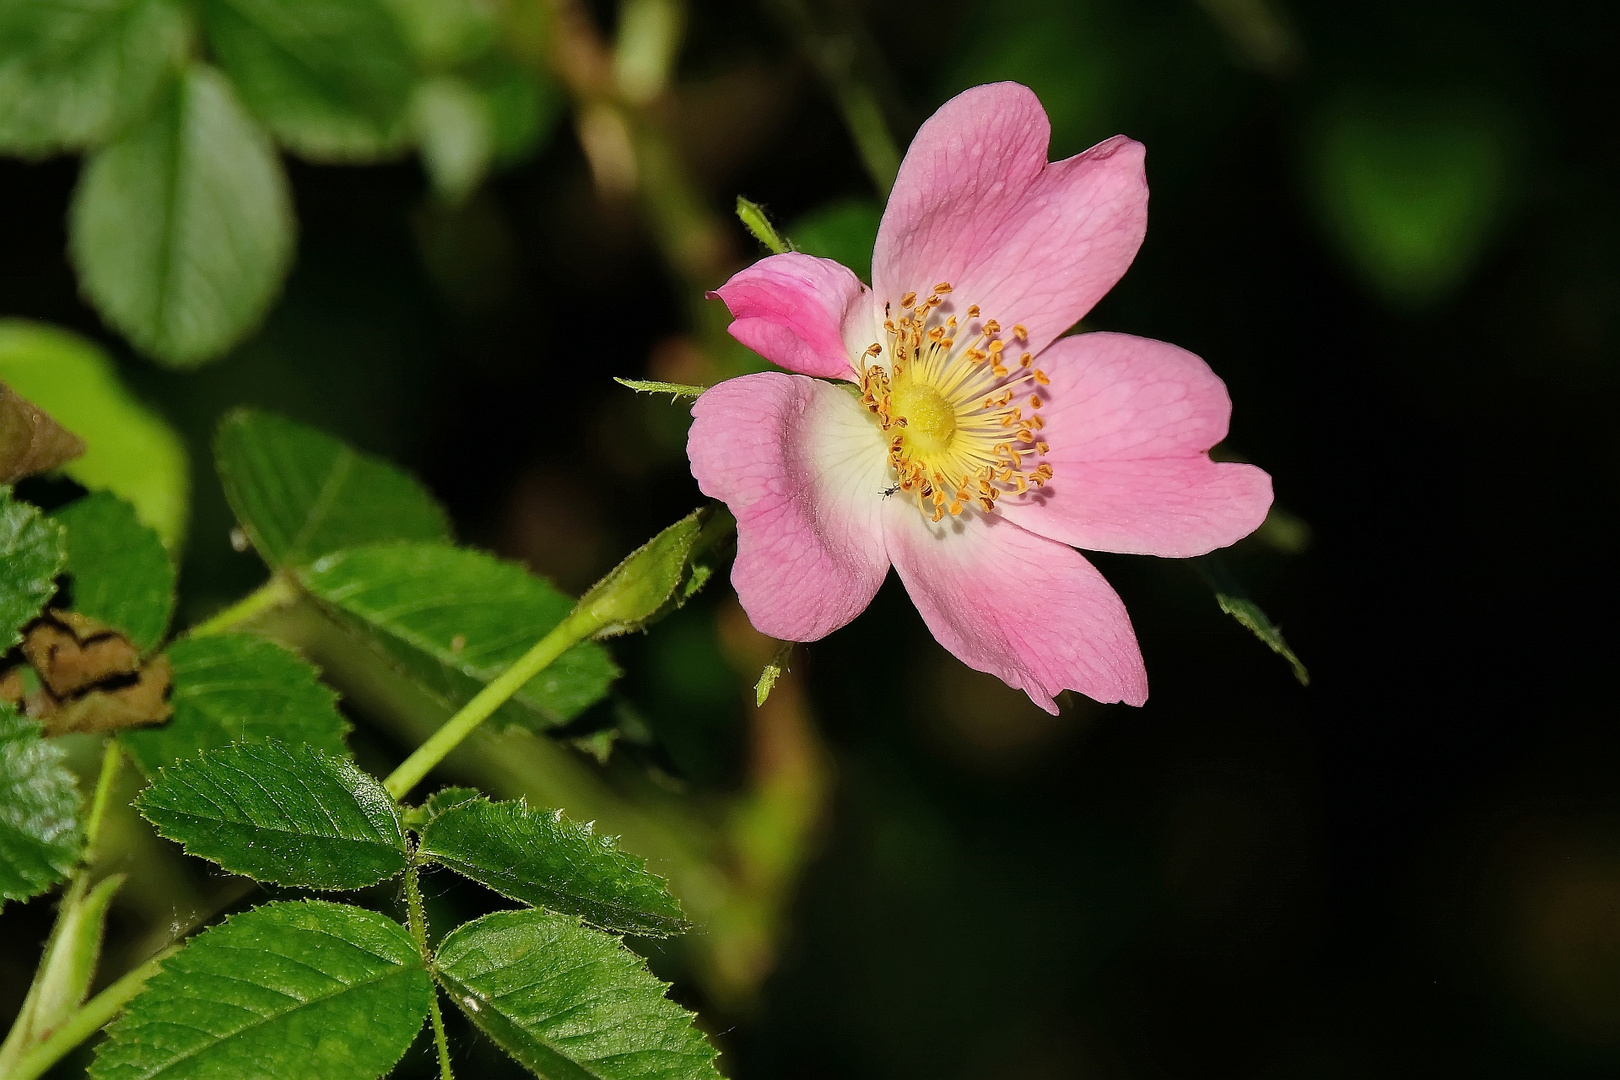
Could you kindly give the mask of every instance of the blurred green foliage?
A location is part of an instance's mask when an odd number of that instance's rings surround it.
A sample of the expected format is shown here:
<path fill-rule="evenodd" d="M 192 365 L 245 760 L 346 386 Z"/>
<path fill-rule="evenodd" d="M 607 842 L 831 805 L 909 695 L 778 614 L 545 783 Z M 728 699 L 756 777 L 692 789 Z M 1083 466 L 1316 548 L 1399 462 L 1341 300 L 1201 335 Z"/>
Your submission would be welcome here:
<path fill-rule="evenodd" d="M 1485 100 L 1449 102 L 1428 97 L 1382 100 L 1348 96 L 1323 106 L 1308 137 L 1309 182 L 1326 233 L 1370 287 L 1396 305 L 1416 308 L 1433 304 L 1461 286 L 1482 257 L 1509 209 L 1521 151 L 1514 123 L 1502 107 Z"/>
<path fill-rule="evenodd" d="M 89 488 L 109 490 L 133 503 L 142 521 L 156 529 L 172 550 L 178 548 L 186 535 L 190 503 L 190 478 L 186 447 L 175 430 L 158 415 L 137 401 L 120 381 L 111 360 L 101 348 L 78 335 L 24 320 L 0 319 L 0 378 L 86 441 L 86 454 L 64 466 L 64 473 Z"/>

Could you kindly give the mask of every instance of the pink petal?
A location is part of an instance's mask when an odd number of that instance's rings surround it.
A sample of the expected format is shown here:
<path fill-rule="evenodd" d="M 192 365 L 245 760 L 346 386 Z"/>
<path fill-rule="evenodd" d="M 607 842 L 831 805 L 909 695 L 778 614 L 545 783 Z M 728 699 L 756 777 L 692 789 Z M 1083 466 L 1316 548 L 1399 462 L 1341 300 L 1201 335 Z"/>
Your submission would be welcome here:
<path fill-rule="evenodd" d="M 798 253 L 772 255 L 737 273 L 713 294 L 725 302 L 734 319 L 728 331 L 741 343 L 780 367 L 807 375 L 831 378 L 851 378 L 855 372 L 841 330 L 847 314 L 854 308 L 865 314 L 871 301 L 861 302 L 866 290 L 854 273 L 837 262 Z"/>
<path fill-rule="evenodd" d="M 756 629 L 775 638 L 812 642 L 849 622 L 867 606 L 889 570 L 880 521 L 887 464 L 881 432 L 851 394 L 836 386 L 800 376 L 764 372 L 730 380 L 709 389 L 695 403 L 687 451 L 702 492 L 726 503 L 738 521 L 738 550 L 731 578 L 742 605 Z"/>
<path fill-rule="evenodd" d="M 929 629 L 945 648 L 971 667 L 994 674 L 1051 713 L 1058 713 L 1053 698 L 1061 689 L 1074 689 L 1101 702 L 1145 703 L 1148 690 L 1142 657 L 1123 602 L 1098 571 L 1074 549 L 1031 533 L 995 516 L 975 512 L 933 524 L 909 501 L 895 497 L 885 509 L 884 524 L 890 558 Z"/>
<path fill-rule="evenodd" d="M 1085 549 L 1175 557 L 1200 555 L 1235 542 L 1261 525 L 1272 502 L 1271 477 L 1253 465 L 1211 462 L 1206 452 L 1226 436 L 1231 404 L 1224 384 L 1199 357 L 1174 345 L 1130 335 L 1098 332 L 1061 339 L 1040 355 L 1036 363 L 1052 381 L 1040 394 L 1048 402 L 1041 410 L 1054 476 L 1044 490 L 997 504 L 1000 513 L 1032 532 Z"/>
<path fill-rule="evenodd" d="M 872 269 L 877 300 L 895 303 L 910 289 L 926 295 L 935 283 L 950 282 L 958 312 L 973 304 L 1006 327 L 1024 324 L 1035 352 L 1078 322 L 1124 274 L 1145 236 L 1147 204 L 1143 146 L 1120 135 L 1066 161 L 1047 164 L 1050 124 L 1034 93 L 1019 84 L 1003 83 L 971 88 L 949 101 L 922 126 L 907 153 L 880 226 Z"/>

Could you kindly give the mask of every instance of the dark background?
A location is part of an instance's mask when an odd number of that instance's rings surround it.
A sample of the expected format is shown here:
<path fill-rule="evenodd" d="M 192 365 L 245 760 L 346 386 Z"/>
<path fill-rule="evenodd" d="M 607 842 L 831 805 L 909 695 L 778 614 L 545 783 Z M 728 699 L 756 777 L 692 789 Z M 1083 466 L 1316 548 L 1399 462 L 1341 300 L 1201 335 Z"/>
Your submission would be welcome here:
<path fill-rule="evenodd" d="M 837 759 L 832 814 L 797 897 L 781 963 L 755 1002 L 723 1010 L 683 985 L 724 1048 L 731 1077 L 1600 1077 L 1620 1071 L 1620 745 L 1612 700 L 1620 269 L 1616 41 L 1606 3 L 1031 0 L 890 4 L 851 7 L 886 69 L 878 81 L 900 140 L 954 90 L 999 77 L 1030 82 L 1054 115 L 1054 157 L 1123 131 L 1147 143 L 1153 212 L 1137 264 L 1085 325 L 1164 338 L 1199 352 L 1227 382 L 1236 405 L 1229 448 L 1273 473 L 1280 505 L 1309 525 L 1310 545 L 1293 554 L 1247 540 L 1229 559 L 1312 671 L 1310 688 L 1225 614 L 1187 565 L 1117 556 L 1096 560 L 1127 601 L 1147 659 L 1153 699 L 1141 710 L 1071 701 L 1057 722 L 942 653 L 892 579 L 868 614 L 799 658 L 816 718 Z M 322 426 L 413 468 L 451 508 L 461 534 L 578 590 L 642 539 L 700 501 L 681 454 L 683 410 L 615 388 L 609 375 L 678 375 L 702 364 L 691 284 L 667 269 L 633 205 L 599 197 L 566 122 L 541 153 L 454 209 L 435 203 L 417 166 L 291 167 L 301 233 L 293 279 L 262 331 L 233 355 L 195 373 L 166 372 L 131 354 L 77 297 L 63 221 L 78 162 L 0 163 L 0 311 L 76 327 L 117 353 L 124 378 L 191 441 L 196 507 L 182 575 L 182 623 L 256 585 L 263 569 L 228 545 L 229 516 L 208 466 L 211 429 L 228 406 L 255 403 Z M 745 0 L 694 0 L 675 101 L 688 160 L 718 212 L 739 192 L 765 202 L 788 228 L 829 205 L 876 199 L 828 93 L 778 20 Z M 725 588 L 619 652 L 669 772 L 717 790 L 738 782 L 747 683 L 723 658 L 717 626 L 734 603 Z"/>

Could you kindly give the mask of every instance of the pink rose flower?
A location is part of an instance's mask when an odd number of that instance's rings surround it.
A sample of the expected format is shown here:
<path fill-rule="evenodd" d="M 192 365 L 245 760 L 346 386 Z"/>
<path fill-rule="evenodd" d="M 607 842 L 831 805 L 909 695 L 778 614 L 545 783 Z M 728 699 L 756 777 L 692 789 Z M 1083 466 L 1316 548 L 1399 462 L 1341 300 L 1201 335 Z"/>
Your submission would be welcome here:
<path fill-rule="evenodd" d="M 1251 465 L 1212 462 L 1207 453 L 1227 432 L 1231 404 L 1224 384 L 1200 358 L 1171 344 L 1101 331 L 1060 338 L 1123 276 L 1145 236 L 1147 199 L 1143 146 L 1120 135 L 1065 161 L 1048 163 L 1049 122 L 1032 91 L 1006 82 L 970 89 L 945 104 L 919 131 L 902 165 L 876 240 L 871 290 L 839 263 L 798 253 L 770 256 L 736 275 L 716 293 L 733 314 L 732 336 L 791 373 L 757 373 L 718 384 L 696 400 L 687 453 L 702 491 L 727 503 L 738 522 L 738 551 L 731 578 L 743 608 L 759 631 L 784 640 L 813 641 L 848 623 L 868 605 L 893 565 L 934 637 L 968 666 L 994 674 L 1055 714 L 1054 695 L 1067 687 L 1104 702 L 1145 703 L 1147 674 L 1121 598 L 1075 548 L 1176 557 L 1200 555 L 1245 537 L 1263 521 L 1272 499 L 1270 476 Z"/>

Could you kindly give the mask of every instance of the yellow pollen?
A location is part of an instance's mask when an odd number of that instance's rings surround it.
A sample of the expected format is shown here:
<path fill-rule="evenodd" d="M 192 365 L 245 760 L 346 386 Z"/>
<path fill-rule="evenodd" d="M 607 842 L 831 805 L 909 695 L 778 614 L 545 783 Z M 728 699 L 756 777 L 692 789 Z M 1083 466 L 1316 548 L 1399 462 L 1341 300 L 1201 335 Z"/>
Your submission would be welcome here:
<path fill-rule="evenodd" d="M 999 321 L 981 317 L 979 305 L 968 305 L 956 315 L 951 282 L 938 282 L 925 298 L 910 290 L 901 297 L 899 313 L 885 304 L 884 341 L 870 345 L 862 355 L 861 401 L 883 430 L 895 483 L 890 490 L 907 492 L 922 512 L 936 522 L 972 509 L 992 512 L 999 497 L 1043 486 L 1052 477 L 1052 466 L 1037 461 L 1050 447 L 1035 435 L 1044 425 L 1040 416 L 1023 417 L 1023 406 L 1038 410 L 1045 402 L 1029 384 L 1048 385 L 1046 374 L 1032 367 L 1031 353 L 1022 352 L 1016 369 L 1001 361 L 1007 347 Z M 1010 333 L 1018 343 L 1027 340 L 1027 328 L 1017 323 Z"/>

